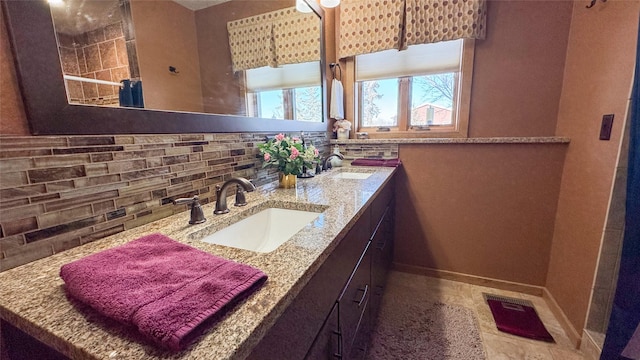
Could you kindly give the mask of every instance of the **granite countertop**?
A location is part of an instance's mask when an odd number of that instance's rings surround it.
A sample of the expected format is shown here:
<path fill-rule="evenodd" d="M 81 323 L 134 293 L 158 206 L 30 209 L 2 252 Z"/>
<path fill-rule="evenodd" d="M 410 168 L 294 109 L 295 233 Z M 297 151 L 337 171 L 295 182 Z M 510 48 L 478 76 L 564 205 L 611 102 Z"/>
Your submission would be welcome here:
<path fill-rule="evenodd" d="M 310 179 L 299 179 L 295 189 L 277 189 L 277 183 L 268 184 L 247 195 L 248 205 L 242 208 L 230 207 L 231 213 L 223 215 L 213 215 L 214 203 L 203 206 L 207 222 L 197 225 L 188 225 L 189 215 L 187 211 L 0 273 L 0 317 L 39 340 L 74 359 L 242 359 L 247 356 L 347 233 L 376 194 L 391 177 L 396 168 L 349 167 L 349 171 L 373 173 L 365 180 L 338 179 L 333 176 L 341 170 L 337 168 Z M 237 305 L 218 322 L 208 329 L 200 339 L 183 352 L 171 353 L 160 350 L 131 330 L 100 315 L 83 305 L 72 303 L 67 297 L 58 271 L 62 265 L 99 251 L 114 247 L 148 234 L 156 232 L 210 253 L 261 269 L 269 276 L 265 285 L 243 302 Z M 260 253 L 205 243 L 199 240 L 199 235 L 214 231 L 266 207 L 283 207 L 323 211 L 319 218 L 271 253 Z"/>
<path fill-rule="evenodd" d="M 505 137 L 451 138 L 441 138 L 435 137 L 433 138 L 383 138 L 361 139 L 342 139 L 338 140 L 334 139 L 329 142 L 332 144 L 566 144 L 570 143 L 570 138 L 566 137 Z"/>

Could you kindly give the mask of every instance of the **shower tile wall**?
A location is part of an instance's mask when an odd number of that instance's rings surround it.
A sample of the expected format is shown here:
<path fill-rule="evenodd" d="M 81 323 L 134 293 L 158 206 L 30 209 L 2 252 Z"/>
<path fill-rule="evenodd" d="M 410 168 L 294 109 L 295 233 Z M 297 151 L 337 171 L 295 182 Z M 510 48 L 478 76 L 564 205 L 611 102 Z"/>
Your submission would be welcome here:
<path fill-rule="evenodd" d="M 186 210 L 186 205 L 174 206 L 171 199 L 198 195 L 205 204 L 215 200 L 215 185 L 235 176 L 251 178 L 257 186 L 277 179 L 277 173 L 271 169 L 262 169 L 256 146 L 263 141 L 266 134 L 231 133 L 225 134 L 116 135 L 112 136 L 0 137 L 0 271 L 11 268 Z M 325 132 L 305 134 L 306 139 L 316 145 L 323 154 L 327 155 L 329 138 Z"/>
<path fill-rule="evenodd" d="M 601 334 L 606 333 L 615 293 L 625 225 L 625 208 L 628 162 L 630 125 L 631 119 L 627 119 L 625 127 L 617 166 L 614 181 L 608 213 L 596 275 L 587 322 L 586 329 Z M 628 114 L 631 114 L 631 100 L 629 100 Z"/>
<path fill-rule="evenodd" d="M 74 36 L 57 33 L 61 61 L 64 74 L 115 82 L 131 78 L 126 45 L 122 21 L 108 26 L 78 35 Z M 66 84 L 70 103 L 101 105 L 118 105 L 118 87 L 114 86 L 93 84 L 92 83 L 67 80 Z"/>

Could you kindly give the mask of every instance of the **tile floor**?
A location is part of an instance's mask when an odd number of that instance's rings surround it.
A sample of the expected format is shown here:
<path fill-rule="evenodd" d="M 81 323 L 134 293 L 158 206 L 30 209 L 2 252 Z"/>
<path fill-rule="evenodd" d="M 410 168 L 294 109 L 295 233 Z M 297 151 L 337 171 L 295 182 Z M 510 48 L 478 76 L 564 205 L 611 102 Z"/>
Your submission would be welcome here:
<path fill-rule="evenodd" d="M 459 282 L 394 271 L 389 274 L 388 281 L 409 281 L 416 284 L 420 284 L 420 288 L 442 302 L 466 307 L 473 310 L 479 323 L 480 331 L 487 360 L 584 360 L 583 356 L 579 351 L 575 350 L 562 328 L 543 299 L 539 297 L 510 291 L 501 290 Z M 482 293 L 488 293 L 496 295 L 531 300 L 545 326 L 555 339 L 556 343 L 547 343 L 520 337 L 501 332 L 496 327 L 490 310 L 483 297 Z"/>

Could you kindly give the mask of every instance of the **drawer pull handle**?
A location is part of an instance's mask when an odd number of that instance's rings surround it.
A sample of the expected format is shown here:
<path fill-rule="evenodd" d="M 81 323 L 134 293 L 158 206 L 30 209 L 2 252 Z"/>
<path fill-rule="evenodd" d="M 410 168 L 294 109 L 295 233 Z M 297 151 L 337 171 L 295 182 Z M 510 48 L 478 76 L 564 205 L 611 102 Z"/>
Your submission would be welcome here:
<path fill-rule="evenodd" d="M 338 345 L 338 352 L 334 353 L 333 356 L 333 357 L 338 359 L 342 359 L 342 336 L 341 332 L 337 331 L 336 331 L 331 332 L 335 335 L 337 335 L 338 341 L 337 339 Z"/>
<path fill-rule="evenodd" d="M 365 285 L 364 289 L 358 289 L 358 291 L 363 291 L 363 294 L 361 299 L 359 300 L 352 300 L 357 303 L 359 308 L 365 300 L 366 297 L 368 292 L 369 286 L 367 285 L 369 284 Z"/>

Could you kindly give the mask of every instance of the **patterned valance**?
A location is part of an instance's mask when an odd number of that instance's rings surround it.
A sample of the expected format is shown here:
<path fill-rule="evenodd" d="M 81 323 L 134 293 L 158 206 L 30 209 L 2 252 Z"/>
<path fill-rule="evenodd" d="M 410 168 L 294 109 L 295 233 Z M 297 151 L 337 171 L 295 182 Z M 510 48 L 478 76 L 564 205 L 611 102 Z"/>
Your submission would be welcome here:
<path fill-rule="evenodd" d="M 316 15 L 312 13 L 301 13 L 296 11 L 295 7 L 291 7 L 229 22 L 227 24 L 232 61 L 234 71 L 252 69 L 267 66 L 276 67 L 280 65 L 320 60 L 320 23 Z"/>
<path fill-rule="evenodd" d="M 275 45 L 273 39 L 273 24 L 270 22 L 261 22 L 252 18 L 249 18 L 227 23 L 233 70 L 236 71 L 267 66 L 276 66 L 275 53 Z"/>
<path fill-rule="evenodd" d="M 436 1 L 414 0 L 406 0 L 406 26 L 403 47 L 416 44 L 421 44 L 460 39 L 483 39 L 485 35 L 485 0 L 444 0 Z"/>
<path fill-rule="evenodd" d="M 408 45 L 431 43 L 459 39 L 481 39 L 485 38 L 486 0 L 343 0 L 340 6 L 340 23 L 339 54 L 340 58 L 391 49 L 406 49 Z"/>
<path fill-rule="evenodd" d="M 275 52 L 277 65 L 309 62 L 320 60 L 320 22 L 317 16 L 313 13 L 302 13 L 294 11 L 275 21 L 274 26 Z"/>
<path fill-rule="evenodd" d="M 401 45 L 404 13 L 405 0 L 381 0 L 377 1 L 367 0 L 343 0 L 340 5 L 340 24 L 339 57 L 341 58 L 391 49 L 399 49 Z"/>

